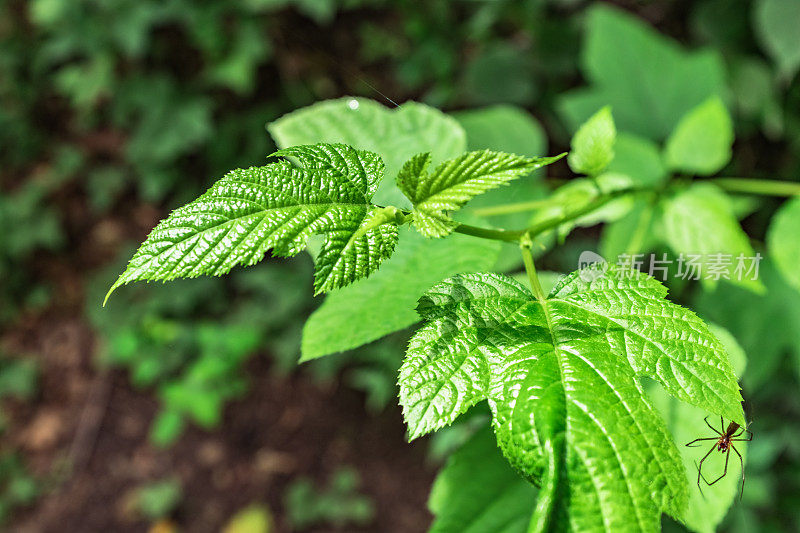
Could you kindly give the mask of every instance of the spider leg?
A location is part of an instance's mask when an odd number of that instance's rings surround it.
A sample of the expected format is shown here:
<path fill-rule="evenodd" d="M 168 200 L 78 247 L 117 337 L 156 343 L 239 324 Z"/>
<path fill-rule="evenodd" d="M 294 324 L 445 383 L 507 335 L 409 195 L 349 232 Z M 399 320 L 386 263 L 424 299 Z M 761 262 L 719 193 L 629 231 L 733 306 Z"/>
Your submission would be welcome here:
<path fill-rule="evenodd" d="M 720 415 L 721 433 L 722 434 L 724 435 L 726 432 L 726 428 L 725 426 L 723 417 Z"/>
<path fill-rule="evenodd" d="M 753 433 L 748 430 L 744 430 L 748 433 L 748 437 L 746 438 L 738 439 L 731 439 L 733 440 L 747 442 L 752 441 L 753 437 Z"/>
<path fill-rule="evenodd" d="M 686 444 L 685 446 L 690 447 L 696 447 L 700 445 L 691 446 L 696 442 L 713 440 L 715 441 L 719 439 L 716 437 L 709 437 L 707 438 L 701 438 L 695 439 L 692 441 Z"/>
<path fill-rule="evenodd" d="M 708 417 L 707 415 L 704 419 L 704 421 L 708 427 L 712 430 L 717 434 L 721 436 L 724 433 L 721 433 L 711 425 L 708 421 Z"/>
<path fill-rule="evenodd" d="M 711 448 L 700 461 L 698 465 L 698 473 L 697 484 L 702 494 L 702 489 L 700 483 L 701 477 L 708 485 L 707 481 L 702 474 L 702 467 L 704 462 L 709 455 L 715 450 L 716 444 L 714 444 Z"/>
<path fill-rule="evenodd" d="M 710 486 L 716 483 L 726 476 L 727 472 L 728 465 L 730 453 L 730 447 L 729 447 L 726 453 L 726 458 L 725 463 L 724 470 L 721 476 L 718 477 L 718 478 L 711 482 L 706 481 L 706 483 Z"/>
<path fill-rule="evenodd" d="M 703 493 L 701 485 L 700 485 L 698 481 L 698 489 L 702 497 L 705 499 L 704 493 Z M 699 466 L 697 461 L 694 461 L 694 463 L 699 473 L 700 471 L 700 466 Z"/>
<path fill-rule="evenodd" d="M 743 460 L 742 456 L 735 447 L 731 443 L 731 447 L 738 457 L 740 461 L 741 470 L 742 478 L 740 492 L 740 502 L 742 498 L 745 480 L 745 472 L 743 464 Z"/>

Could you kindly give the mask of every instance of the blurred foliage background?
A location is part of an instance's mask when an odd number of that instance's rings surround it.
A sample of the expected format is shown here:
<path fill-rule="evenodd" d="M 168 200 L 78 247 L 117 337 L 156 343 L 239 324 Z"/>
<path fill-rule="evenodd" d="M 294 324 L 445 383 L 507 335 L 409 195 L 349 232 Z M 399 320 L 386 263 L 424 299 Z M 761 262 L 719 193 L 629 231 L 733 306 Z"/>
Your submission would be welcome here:
<path fill-rule="evenodd" d="M 0 9 L 0 523 L 35 530 L 135 530 L 148 523 L 157 531 L 212 531 L 322 530 L 335 525 L 353 530 L 420 531 L 431 521 L 424 504 L 437 464 L 465 438 L 455 430 L 424 444 L 405 445 L 396 404 L 395 379 L 408 333 L 400 332 L 361 348 L 297 367 L 303 323 L 319 302 L 311 298 L 311 258 L 268 262 L 225 278 L 130 286 L 102 310 L 102 295 L 136 245 L 166 212 L 200 193 L 227 170 L 262 163 L 274 147 L 264 124 L 313 102 L 345 95 L 366 96 L 390 106 L 412 99 L 455 113 L 466 129 L 487 137 L 478 141 L 563 152 L 574 129 L 601 105 L 611 104 L 620 133 L 660 143 L 685 112 L 710 94 L 722 96 L 733 116 L 737 143 L 724 175 L 799 181 L 800 169 L 800 4 L 795 0 L 620 1 L 608 21 L 592 14 L 592 4 L 578 0 L 411 1 L 357 0 L 3 0 Z M 749 356 L 743 386 L 754 434 L 743 501 L 733 507 L 722 527 L 730 531 L 796 531 L 800 491 L 800 293 L 765 266 L 766 297 L 735 287 L 670 287 L 680 300 L 731 331 Z M 544 259 L 549 271 L 572 271 L 580 249 L 598 249 L 598 231 L 579 229 Z M 759 247 L 779 200 L 767 198 L 742 211 L 744 228 Z M 491 118 L 467 111 L 496 105 Z M 569 177 L 564 164 L 549 179 Z M 626 32 L 627 20 L 648 30 Z M 508 126 L 522 113 L 524 126 Z"/>

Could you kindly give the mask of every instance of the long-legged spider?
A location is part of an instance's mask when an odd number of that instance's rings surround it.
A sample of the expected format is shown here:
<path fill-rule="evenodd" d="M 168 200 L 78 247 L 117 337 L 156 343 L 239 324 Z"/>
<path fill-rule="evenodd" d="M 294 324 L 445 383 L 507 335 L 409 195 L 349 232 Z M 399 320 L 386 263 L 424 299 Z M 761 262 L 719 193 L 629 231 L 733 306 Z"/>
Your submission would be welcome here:
<path fill-rule="evenodd" d="M 745 479 L 745 474 L 742 455 L 735 447 L 733 442 L 742 441 L 751 441 L 754 435 L 749 430 L 742 428 L 735 422 L 730 422 L 726 429 L 722 416 L 720 418 L 721 430 L 715 429 L 708 421 L 708 416 L 704 420 L 707 426 L 718 435 L 714 437 L 698 438 L 686 444 L 687 447 L 692 447 L 701 446 L 703 441 L 715 441 L 711 448 L 700 461 L 697 466 L 698 472 L 697 484 L 702 494 L 702 489 L 700 483 L 701 479 L 709 486 L 713 485 L 726 476 L 731 448 L 735 452 L 740 461 L 742 479 L 740 495 L 740 500 L 742 496 Z M 715 449 L 726 454 L 724 470 L 722 474 L 713 481 L 709 482 L 702 473 L 702 467 L 704 462 L 711 454 Z M 748 438 L 738 438 L 744 433 L 748 433 Z"/>

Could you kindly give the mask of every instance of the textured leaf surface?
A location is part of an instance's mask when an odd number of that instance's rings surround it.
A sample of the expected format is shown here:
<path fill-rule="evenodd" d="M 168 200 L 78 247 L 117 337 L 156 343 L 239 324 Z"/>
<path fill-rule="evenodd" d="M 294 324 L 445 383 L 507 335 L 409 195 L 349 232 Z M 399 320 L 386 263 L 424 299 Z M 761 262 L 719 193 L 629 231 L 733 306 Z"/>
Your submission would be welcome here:
<path fill-rule="evenodd" d="M 610 108 L 606 106 L 589 118 L 578 130 L 573 137 L 571 144 L 572 149 L 568 157 L 569 166 L 576 173 L 590 175 L 596 175 L 606 169 L 614 157 L 614 146 L 616 138 L 616 130 Z"/>
<path fill-rule="evenodd" d="M 433 241 L 408 228 L 401 228 L 401 239 L 393 256 L 374 274 L 362 281 L 329 294 L 323 303 L 309 318 L 304 326 L 302 340 L 302 361 L 352 349 L 414 324 L 420 319 L 414 309 L 419 298 L 426 290 L 443 279 L 454 274 L 492 268 L 499 252 L 499 243 L 457 234 L 441 241 Z"/>
<path fill-rule="evenodd" d="M 611 105 L 618 130 L 631 132 L 654 140 L 664 140 L 673 129 L 678 119 L 691 109 L 713 95 L 721 95 L 725 88 L 725 71 L 721 57 L 710 51 L 687 52 L 681 49 L 676 42 L 661 35 L 643 21 L 605 4 L 597 4 L 589 10 L 586 42 L 582 51 L 582 71 L 592 86 L 567 93 L 560 101 L 562 114 L 574 130 L 598 109 L 606 105 Z"/>
<path fill-rule="evenodd" d="M 447 463 L 437 476 L 432 488 L 428 504 L 435 518 L 428 533 L 522 533 L 526 531 L 535 502 L 536 489 L 510 467 L 499 451 L 492 430 L 488 426 L 478 432 L 448 459 Z"/>
<path fill-rule="evenodd" d="M 726 194 L 712 184 L 695 184 L 664 203 L 663 228 L 665 240 L 676 254 L 701 255 L 700 270 L 701 281 L 710 286 L 714 286 L 718 280 L 724 279 L 755 291 L 763 291 L 763 286 L 759 280 L 753 280 L 742 271 L 740 276 L 736 271 L 738 263 L 736 258 L 741 254 L 745 258 L 754 257 L 755 253 L 748 238 L 737 221 L 730 201 Z M 721 254 L 720 262 L 714 258 Z M 721 273 L 718 277 L 715 268 Z"/>
<path fill-rule="evenodd" d="M 727 110 L 719 97 L 713 97 L 690 111 L 682 118 L 668 139 L 665 148 L 665 157 L 668 165 L 672 170 L 697 175 L 711 175 L 722 169 L 732 157 L 732 146 L 734 139 L 733 123 Z"/>
<path fill-rule="evenodd" d="M 768 248 L 771 256 L 777 267 L 789 283 L 800 291 L 800 198 L 794 198 L 785 203 L 774 216 L 767 236 Z"/>
<path fill-rule="evenodd" d="M 126 283 L 139 280 L 167 280 L 225 274 L 235 266 L 256 264 L 272 248 L 274 255 L 287 256 L 301 252 L 312 234 L 325 234 L 325 240 L 319 253 L 314 283 L 316 293 L 343 286 L 369 274 L 393 251 L 397 238 L 397 227 L 394 220 L 374 208 L 370 201 L 383 175 L 383 162 L 376 153 L 356 150 L 345 145 L 319 145 L 297 147 L 280 151 L 273 155 L 292 157 L 300 163 L 298 167 L 285 159 L 265 166 L 231 171 L 196 200 L 174 211 L 154 229 L 132 258 L 127 268 L 108 293 Z"/>
<path fill-rule="evenodd" d="M 431 151 L 433 164 L 457 156 L 466 150 L 466 139 L 464 131 L 456 121 L 435 108 L 410 101 L 394 109 L 390 109 L 372 100 L 364 98 L 342 98 L 318 103 L 288 114 L 269 124 L 268 128 L 279 147 L 326 142 L 347 144 L 356 148 L 376 152 L 382 157 L 386 165 L 386 176 L 395 177 L 405 161 L 416 154 Z M 390 180 L 385 180 L 374 197 L 375 204 L 400 206 L 406 201 Z"/>
<path fill-rule="evenodd" d="M 514 468 L 542 487 L 533 522 L 533 530 L 658 530 L 662 510 L 681 518 L 687 501 L 686 474 L 664 424 L 645 397 L 638 378 L 647 377 L 659 382 L 670 395 L 743 424 L 739 387 L 723 347 L 694 313 L 664 300 L 667 290 L 653 278 L 634 272 L 622 273 L 610 265 L 605 273 L 595 267 L 572 273 L 555 286 L 546 300 L 536 301 L 527 289 L 507 277 L 488 273 L 456 276 L 432 288 L 419 302 L 418 311 L 426 322 L 411 340 L 400 374 L 400 399 L 412 439 L 448 424 L 476 402 L 488 399 L 500 448 Z"/>
<path fill-rule="evenodd" d="M 458 209 L 475 196 L 500 186 L 520 176 L 525 175 L 560 158 L 529 158 L 507 153 L 485 150 L 468 152 L 443 163 L 431 172 L 427 171 L 430 161 L 430 154 L 421 154 L 410 159 L 398 174 L 397 185 L 411 202 L 414 208 L 414 224 L 420 232 L 429 237 L 442 237 L 448 235 L 458 225 L 451 217 L 449 212 Z"/>

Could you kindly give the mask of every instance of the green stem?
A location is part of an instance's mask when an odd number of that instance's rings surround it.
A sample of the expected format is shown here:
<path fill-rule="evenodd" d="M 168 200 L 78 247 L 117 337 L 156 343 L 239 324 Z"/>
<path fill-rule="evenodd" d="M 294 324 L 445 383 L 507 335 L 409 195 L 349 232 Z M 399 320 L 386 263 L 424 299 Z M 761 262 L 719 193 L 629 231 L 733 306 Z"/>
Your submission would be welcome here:
<path fill-rule="evenodd" d="M 768 180 L 737 178 L 715 178 L 708 181 L 727 191 L 733 192 L 773 196 L 795 196 L 800 195 L 800 183 L 776 180 Z"/>
<path fill-rule="evenodd" d="M 541 222 L 523 230 L 497 230 L 464 224 L 460 224 L 455 228 L 454 232 L 482 238 L 507 242 L 517 242 L 527 234 L 532 238 L 544 232 L 555 228 L 564 223 L 581 217 L 605 205 L 614 199 L 634 191 L 630 189 L 613 192 L 598 198 L 579 209 Z"/>
<path fill-rule="evenodd" d="M 541 302 L 545 301 L 545 296 L 536 271 L 531 251 L 532 241 L 529 234 L 525 234 L 520 241 L 520 247 L 526 271 L 527 272 L 531 289 L 535 297 Z"/>
<path fill-rule="evenodd" d="M 550 206 L 556 203 L 552 198 L 547 199 L 537 200 L 523 202 L 473 209 L 472 213 L 478 216 L 493 216 L 517 213 L 528 211 Z"/>
<path fill-rule="evenodd" d="M 555 228 L 562 224 L 582 217 L 604 206 L 613 200 L 625 194 L 633 192 L 630 190 L 625 190 L 621 191 L 616 191 L 605 196 L 598 198 L 581 208 L 557 217 L 543 221 L 528 228 L 527 232 L 533 237 L 537 236 L 544 232 Z"/>
<path fill-rule="evenodd" d="M 520 238 L 524 235 L 525 230 L 510 231 L 508 230 L 497 230 L 464 224 L 459 224 L 454 230 L 454 232 L 481 238 L 509 242 L 518 242 Z"/>

